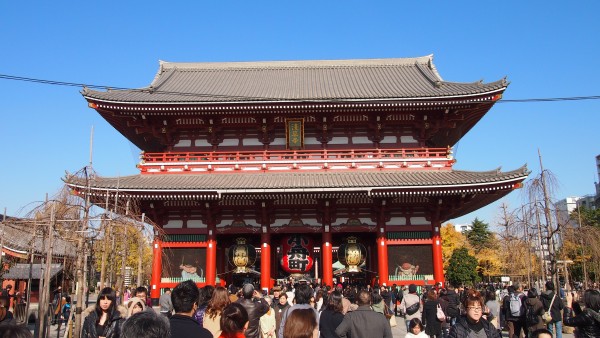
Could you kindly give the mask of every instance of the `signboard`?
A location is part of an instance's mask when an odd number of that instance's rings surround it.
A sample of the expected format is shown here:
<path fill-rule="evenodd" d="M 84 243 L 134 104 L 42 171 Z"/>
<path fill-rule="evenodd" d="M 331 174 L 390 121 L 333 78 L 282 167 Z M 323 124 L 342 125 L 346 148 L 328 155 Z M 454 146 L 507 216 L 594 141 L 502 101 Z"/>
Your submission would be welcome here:
<path fill-rule="evenodd" d="M 294 119 L 285 119 L 286 129 L 286 143 L 287 149 L 297 150 L 298 149 L 303 149 L 304 145 L 304 119 L 300 118 Z"/>

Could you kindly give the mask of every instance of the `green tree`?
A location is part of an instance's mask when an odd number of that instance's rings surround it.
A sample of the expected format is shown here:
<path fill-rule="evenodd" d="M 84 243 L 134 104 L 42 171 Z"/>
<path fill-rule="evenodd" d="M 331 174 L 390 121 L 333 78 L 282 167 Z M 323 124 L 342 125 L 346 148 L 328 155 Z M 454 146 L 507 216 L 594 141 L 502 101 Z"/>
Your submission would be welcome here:
<path fill-rule="evenodd" d="M 468 245 L 468 243 L 464 235 L 460 232 L 456 231 L 454 225 L 450 223 L 448 223 L 441 227 L 440 233 L 442 240 L 442 251 L 444 270 L 446 270 L 448 266 L 450 258 L 455 250 L 461 247 Z"/>
<path fill-rule="evenodd" d="M 458 285 L 466 283 L 469 284 L 473 284 L 479 281 L 479 276 L 477 272 L 478 262 L 475 256 L 470 255 L 466 246 L 453 251 L 446 273 L 447 280 L 454 285 Z"/>
<path fill-rule="evenodd" d="M 467 231 L 466 234 L 467 239 L 476 253 L 478 253 L 485 248 L 493 248 L 494 241 L 493 240 L 493 233 L 489 229 L 489 225 L 482 221 L 477 218 L 475 218 L 471 225 L 472 226 L 471 230 Z"/>

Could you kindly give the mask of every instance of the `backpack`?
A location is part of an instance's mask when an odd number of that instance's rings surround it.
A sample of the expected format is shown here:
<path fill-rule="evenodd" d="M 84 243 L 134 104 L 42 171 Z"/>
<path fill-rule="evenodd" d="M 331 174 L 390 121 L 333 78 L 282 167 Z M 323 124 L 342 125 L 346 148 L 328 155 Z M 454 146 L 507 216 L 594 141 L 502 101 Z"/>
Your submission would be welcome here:
<path fill-rule="evenodd" d="M 510 295 L 509 306 L 510 304 L 510 314 L 514 317 L 521 317 L 525 314 L 525 310 L 521 297 L 517 294 L 514 293 Z"/>
<path fill-rule="evenodd" d="M 534 326 L 539 323 L 538 322 L 539 320 L 535 310 L 534 309 L 533 305 L 527 305 L 526 308 L 526 324 L 528 327 L 533 326 Z"/>

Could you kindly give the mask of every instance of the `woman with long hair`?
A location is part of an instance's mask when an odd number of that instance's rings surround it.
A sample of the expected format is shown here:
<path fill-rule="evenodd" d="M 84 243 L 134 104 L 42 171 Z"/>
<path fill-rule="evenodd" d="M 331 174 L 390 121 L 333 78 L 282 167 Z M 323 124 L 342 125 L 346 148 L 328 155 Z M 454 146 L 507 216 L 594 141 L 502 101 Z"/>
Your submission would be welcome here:
<path fill-rule="evenodd" d="M 196 311 L 193 316 L 194 320 L 196 320 L 202 327 L 203 325 L 204 318 L 208 304 L 208 303 L 212 297 L 215 288 L 211 285 L 207 285 L 199 289 L 198 307 Z"/>
<path fill-rule="evenodd" d="M 569 326 L 576 327 L 577 338 L 600 337 L 600 291 L 591 289 L 585 291 L 583 298 L 585 309 L 581 310 L 578 301 L 577 293 L 567 292 L 566 297 L 567 303 L 563 313 L 563 324 Z M 574 312 L 576 316 L 572 316 Z"/>
<path fill-rule="evenodd" d="M 327 303 L 324 305 L 320 315 L 319 326 L 320 334 L 320 338 L 339 338 L 335 332 L 336 327 L 337 328 L 344 318 L 342 296 L 341 292 L 337 291 L 333 291 L 327 298 Z"/>
<path fill-rule="evenodd" d="M 425 326 L 425 333 L 431 337 L 441 338 L 442 330 L 441 321 L 437 317 L 437 309 L 440 304 L 437 298 L 437 294 L 435 290 L 432 289 L 427 292 L 426 297 L 425 303 L 424 303 L 421 321 Z"/>
<path fill-rule="evenodd" d="M 249 319 L 248 314 L 246 310 L 241 304 L 237 303 L 231 303 L 224 308 L 221 314 L 220 325 L 222 331 L 219 338 L 245 338 L 244 333 L 248 327 L 249 323 Z"/>
<path fill-rule="evenodd" d="M 203 323 L 204 328 L 208 329 L 212 334 L 215 338 L 220 336 L 221 332 L 221 328 L 220 324 L 221 314 L 224 308 L 231 303 L 229 297 L 228 292 L 223 286 L 219 286 L 215 288 L 211 298 L 208 302 L 205 313 Z"/>
<path fill-rule="evenodd" d="M 449 338 L 466 338 L 472 336 L 491 338 L 501 338 L 501 337 L 497 329 L 485 319 L 483 318 L 483 314 L 485 306 L 484 300 L 480 293 L 476 290 L 471 289 L 467 291 L 462 304 L 467 313 L 458 317 L 455 325 L 450 328 Z"/>
<path fill-rule="evenodd" d="M 115 291 L 111 287 L 106 287 L 99 293 L 94 310 L 89 313 L 85 319 L 83 326 L 82 333 L 82 338 L 99 338 L 103 337 L 108 338 L 119 338 L 122 324 L 124 319 L 117 307 Z"/>
<path fill-rule="evenodd" d="M 315 308 L 318 312 L 321 311 L 325 299 L 324 298 L 325 292 L 323 289 L 319 289 L 316 293 L 315 298 Z"/>
<path fill-rule="evenodd" d="M 314 309 L 297 309 L 291 312 L 287 318 L 285 323 L 283 337 L 286 338 L 317 338 L 319 333 L 316 315 Z"/>

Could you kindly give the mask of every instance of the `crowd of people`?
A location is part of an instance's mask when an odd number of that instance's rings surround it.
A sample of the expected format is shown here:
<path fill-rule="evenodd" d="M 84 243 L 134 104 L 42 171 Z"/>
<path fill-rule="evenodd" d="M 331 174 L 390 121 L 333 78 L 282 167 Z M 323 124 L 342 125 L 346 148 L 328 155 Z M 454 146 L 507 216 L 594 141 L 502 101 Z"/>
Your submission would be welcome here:
<path fill-rule="evenodd" d="M 207 285 L 199 289 L 193 281 L 189 280 L 177 285 L 173 290 L 165 289 L 159 300 L 160 310 L 156 311 L 150 306 L 147 289 L 143 287 L 128 291 L 123 298 L 110 287 L 100 290 L 96 303 L 83 311 L 83 322 L 81 334 L 82 338 L 152 338 L 156 337 L 241 338 L 299 338 L 392 337 L 392 326 L 406 325 L 406 338 L 500 338 L 503 329 L 508 331 L 509 338 L 561 338 L 563 325 L 575 327 L 577 338 L 600 337 L 600 291 L 593 289 L 585 291 L 579 300 L 579 293 L 565 291 L 563 299 L 552 282 L 546 282 L 543 292 L 531 287 L 527 291 L 519 282 L 509 286 L 497 285 L 482 285 L 478 288 L 440 287 L 420 288 L 413 284 L 406 286 L 355 286 L 339 284 L 332 288 L 302 281 L 275 286 L 268 295 L 249 283 L 238 289 L 232 285 L 227 288 Z M 0 300 L 0 337 L 31 337 L 30 332 L 15 326 L 5 295 Z M 61 294 L 65 299 L 59 305 L 64 309 L 68 295 Z"/>

